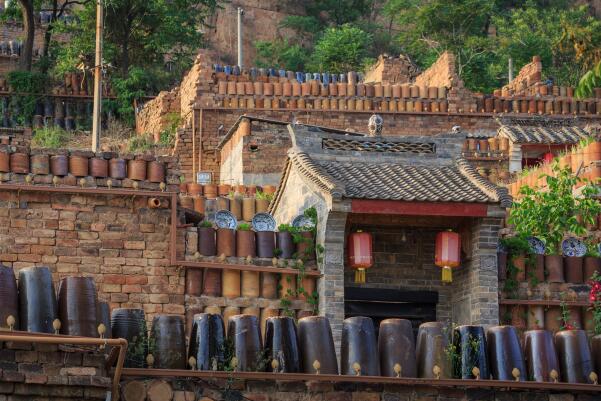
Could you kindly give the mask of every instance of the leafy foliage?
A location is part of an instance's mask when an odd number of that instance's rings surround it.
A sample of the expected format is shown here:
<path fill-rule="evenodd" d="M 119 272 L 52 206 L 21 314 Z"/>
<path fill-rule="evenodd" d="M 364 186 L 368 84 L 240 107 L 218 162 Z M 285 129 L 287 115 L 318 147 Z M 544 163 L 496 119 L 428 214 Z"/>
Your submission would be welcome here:
<path fill-rule="evenodd" d="M 582 98 L 591 96 L 595 87 L 601 87 L 601 60 L 593 69 L 588 71 L 583 75 L 579 81 L 575 91 L 575 96 Z"/>
<path fill-rule="evenodd" d="M 373 39 L 372 35 L 356 27 L 346 24 L 339 27 L 326 30 L 315 46 L 313 54 L 308 66 L 309 69 L 316 71 L 328 71 L 334 73 L 340 73 L 357 70 L 362 70 L 373 61 L 368 58 L 368 49 L 373 44 Z"/>
<path fill-rule="evenodd" d="M 46 78 L 43 74 L 37 72 L 23 71 L 12 71 L 7 74 L 7 82 L 13 91 L 23 94 L 12 99 L 13 105 L 13 111 L 18 110 L 16 118 L 17 124 L 22 125 L 29 122 L 34 113 L 36 104 L 45 88 Z"/>
<path fill-rule="evenodd" d="M 68 140 L 69 136 L 68 132 L 59 127 L 47 127 L 35 131 L 32 140 L 32 144 L 37 147 L 44 148 L 58 148 L 63 147 Z"/>

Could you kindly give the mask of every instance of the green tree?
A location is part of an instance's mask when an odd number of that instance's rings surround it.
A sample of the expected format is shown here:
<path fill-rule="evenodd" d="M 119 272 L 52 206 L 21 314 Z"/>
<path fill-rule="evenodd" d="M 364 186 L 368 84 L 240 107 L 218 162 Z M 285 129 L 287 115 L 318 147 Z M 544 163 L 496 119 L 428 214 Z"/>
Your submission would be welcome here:
<path fill-rule="evenodd" d="M 594 68 L 586 72 L 581 78 L 576 89 L 575 93 L 577 97 L 582 98 L 589 97 L 593 93 L 593 89 L 596 88 L 601 87 L 601 60 Z"/>
<path fill-rule="evenodd" d="M 298 44 L 291 44 L 285 40 L 277 40 L 272 42 L 266 41 L 259 41 L 254 44 L 257 51 L 257 57 L 256 62 L 257 66 L 266 68 L 275 67 L 283 68 L 287 70 L 298 71 L 303 70 L 308 57 L 307 50 Z"/>
<path fill-rule="evenodd" d="M 312 71 L 328 71 L 334 73 L 341 73 L 356 70 L 362 70 L 365 65 L 370 61 L 368 57 L 368 49 L 373 44 L 373 39 L 372 35 L 360 29 L 349 24 L 346 24 L 339 27 L 327 29 L 316 44 L 308 66 Z"/>

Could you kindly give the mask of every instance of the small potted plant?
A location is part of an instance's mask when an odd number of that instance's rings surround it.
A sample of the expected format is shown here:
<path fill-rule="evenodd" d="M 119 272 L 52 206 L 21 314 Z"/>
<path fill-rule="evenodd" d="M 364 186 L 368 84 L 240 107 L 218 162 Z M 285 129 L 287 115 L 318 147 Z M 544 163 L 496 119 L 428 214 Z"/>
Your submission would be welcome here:
<path fill-rule="evenodd" d="M 180 180 L 179 188 L 180 194 L 187 194 L 188 190 L 188 186 L 186 182 L 185 184 L 185 177 L 183 174 L 179 176 L 179 182 Z"/>
<path fill-rule="evenodd" d="M 248 223 L 239 223 L 236 234 L 236 253 L 238 257 L 256 257 L 255 244 L 255 232 L 251 230 L 251 225 Z"/>
<path fill-rule="evenodd" d="M 199 223 L 197 230 L 198 234 L 198 251 L 201 255 L 206 256 L 216 256 L 216 239 L 215 230 L 212 223 L 207 220 L 205 220 Z"/>
<path fill-rule="evenodd" d="M 295 252 L 295 245 L 293 235 L 296 231 L 292 225 L 286 224 L 282 224 L 278 226 L 278 231 L 276 234 L 276 245 L 280 251 L 280 257 L 284 259 L 291 259 Z"/>
<path fill-rule="evenodd" d="M 585 255 L 583 264 L 584 280 L 586 281 L 591 280 L 595 273 L 601 274 L 601 260 L 600 255 L 598 249 L 598 244 L 596 244 L 590 239 L 586 241 L 587 251 Z"/>
<path fill-rule="evenodd" d="M 256 203 L 255 201 L 256 207 L 256 213 L 262 213 L 267 212 L 270 203 L 273 197 L 273 194 L 268 194 L 264 192 L 260 191 L 257 191 L 256 194 Z"/>

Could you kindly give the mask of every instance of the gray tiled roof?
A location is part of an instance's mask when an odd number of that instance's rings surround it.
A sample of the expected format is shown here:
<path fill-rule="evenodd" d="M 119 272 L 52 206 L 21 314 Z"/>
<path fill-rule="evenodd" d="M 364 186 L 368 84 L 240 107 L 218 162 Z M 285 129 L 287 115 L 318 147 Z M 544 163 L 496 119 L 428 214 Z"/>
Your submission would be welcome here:
<path fill-rule="evenodd" d="M 588 133 L 582 128 L 575 126 L 534 126 L 512 125 L 503 125 L 499 128 L 498 135 L 508 137 L 513 143 L 524 144 L 573 144 L 588 136 Z"/>

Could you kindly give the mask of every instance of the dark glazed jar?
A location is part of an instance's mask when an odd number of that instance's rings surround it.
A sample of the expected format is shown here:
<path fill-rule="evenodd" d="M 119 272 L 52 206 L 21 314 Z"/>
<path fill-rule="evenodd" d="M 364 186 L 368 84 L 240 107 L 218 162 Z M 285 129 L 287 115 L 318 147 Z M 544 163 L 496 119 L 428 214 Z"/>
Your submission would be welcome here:
<path fill-rule="evenodd" d="M 182 316 L 176 315 L 156 315 L 153 320 L 150 337 L 151 342 L 154 346 L 152 353 L 154 357 L 154 361 L 153 368 L 162 369 L 186 369 L 187 364 L 186 357 L 186 344 L 184 324 Z"/>
<path fill-rule="evenodd" d="M 268 358 L 267 370 L 279 373 L 296 373 L 300 371 L 300 354 L 296 327 L 293 317 L 271 317 L 266 319 L 265 339 L 264 348 Z M 278 363 L 271 364 L 274 359 Z"/>
<path fill-rule="evenodd" d="M 88 337 L 98 337 L 97 297 L 95 284 L 93 277 L 66 277 L 60 281 L 58 296 L 58 311 L 61 322 L 61 334 Z"/>
<path fill-rule="evenodd" d="M 260 258 L 274 258 L 275 242 L 275 233 L 272 231 L 256 231 L 257 255 Z"/>
<path fill-rule="evenodd" d="M 214 227 L 204 227 L 198 226 L 198 250 L 201 255 L 206 256 L 216 256 L 216 235 Z"/>
<path fill-rule="evenodd" d="M 97 321 L 98 325 L 103 324 L 106 329 L 104 336 L 106 338 L 112 338 L 111 318 L 110 307 L 107 302 L 97 302 Z"/>
<path fill-rule="evenodd" d="M 224 365 L 224 354 L 225 332 L 223 318 L 218 314 L 202 313 L 194 315 L 188 355 L 196 359 L 196 368 L 199 370 L 218 370 Z"/>
<path fill-rule="evenodd" d="M 50 170 L 52 175 L 59 176 L 67 176 L 69 172 L 69 163 L 67 155 L 55 155 L 50 157 Z"/>
<path fill-rule="evenodd" d="M 109 161 L 109 177 L 113 179 L 123 179 L 127 177 L 127 173 L 126 160 L 118 158 L 114 158 Z"/>
<path fill-rule="evenodd" d="M 89 171 L 91 176 L 97 178 L 108 178 L 108 161 L 105 159 L 97 157 L 89 158 Z"/>
<path fill-rule="evenodd" d="M 124 367 L 131 368 L 144 368 L 146 359 L 148 352 L 148 335 L 144 311 L 141 309 L 119 308 L 113 310 L 111 316 L 112 338 L 125 338 L 128 342 L 128 349 L 125 360 Z"/>
<path fill-rule="evenodd" d="M 475 379 L 474 371 L 475 367 L 479 369 L 479 377 L 482 379 L 489 379 L 490 375 L 488 366 L 486 340 L 483 328 L 481 326 L 467 325 L 455 327 L 453 338 L 454 342 L 453 344 L 459 355 L 459 366 L 454 366 L 454 376 L 463 379 Z"/>
<path fill-rule="evenodd" d="M 531 330 L 524 333 L 524 338 L 525 342 L 524 351 L 526 363 L 528 370 L 528 375 L 529 379 L 538 382 L 552 382 L 551 372 L 555 370 L 559 376 L 560 372 L 559 363 L 552 333 L 546 330 Z"/>
<path fill-rule="evenodd" d="M 277 248 L 281 251 L 281 255 L 278 257 L 285 259 L 292 259 L 295 252 L 295 245 L 293 239 L 292 233 L 285 231 L 281 231 L 276 233 L 276 240 Z"/>
<path fill-rule="evenodd" d="M 299 319 L 298 324 L 298 330 L 299 344 L 301 352 L 301 373 L 314 374 L 318 372 L 321 374 L 338 374 L 338 366 L 334 343 L 328 318 L 321 316 L 310 316 Z"/>
<path fill-rule="evenodd" d="M 361 316 L 346 318 L 343 323 L 341 351 L 341 375 L 351 375 L 380 376 L 380 366 L 375 331 L 371 318 Z"/>
<path fill-rule="evenodd" d="M 438 374 L 440 378 L 448 379 L 452 377 L 452 371 L 447 355 L 448 339 L 443 324 L 439 322 L 426 322 L 419 326 L 416 344 L 417 376 L 421 378 L 427 378 L 432 379 L 438 377 L 435 373 L 435 366 L 440 369 Z"/>
<path fill-rule="evenodd" d="M 229 318 L 228 325 L 228 340 L 231 341 L 234 349 L 234 354 L 238 362 L 237 370 L 242 371 L 256 371 L 258 367 L 257 364 L 261 350 L 261 339 L 259 321 L 257 317 L 252 315 L 235 315 Z"/>
<path fill-rule="evenodd" d="M 15 319 L 13 330 L 19 330 L 19 314 L 18 293 L 17 284 L 13 269 L 12 267 L 5 266 L 0 263 L 0 328 L 9 328 L 7 321 L 8 317 L 11 316 Z"/>
<path fill-rule="evenodd" d="M 378 342 L 378 348 L 380 360 L 380 368 L 382 376 L 391 377 L 417 377 L 415 346 L 412 325 L 410 321 L 405 319 L 385 319 L 380 324 Z M 398 370 L 398 374 L 395 370 L 396 365 Z"/>
<path fill-rule="evenodd" d="M 513 373 L 514 369 L 519 370 L 519 381 L 523 381 L 527 380 L 527 373 L 523 355 L 517 331 L 515 327 L 511 326 L 496 326 L 488 329 L 487 333 L 488 357 L 491 373 L 494 380 L 517 380 Z"/>
<path fill-rule="evenodd" d="M 589 376 L 593 370 L 592 357 L 585 330 L 565 330 L 555 333 L 555 343 L 557 350 L 561 373 L 562 382 L 571 383 L 592 383 Z"/>
<path fill-rule="evenodd" d="M 58 318 L 56 297 L 51 273 L 47 267 L 32 267 L 19 270 L 19 299 L 20 321 L 20 329 L 24 331 L 44 333 L 54 333 L 53 322 Z"/>

